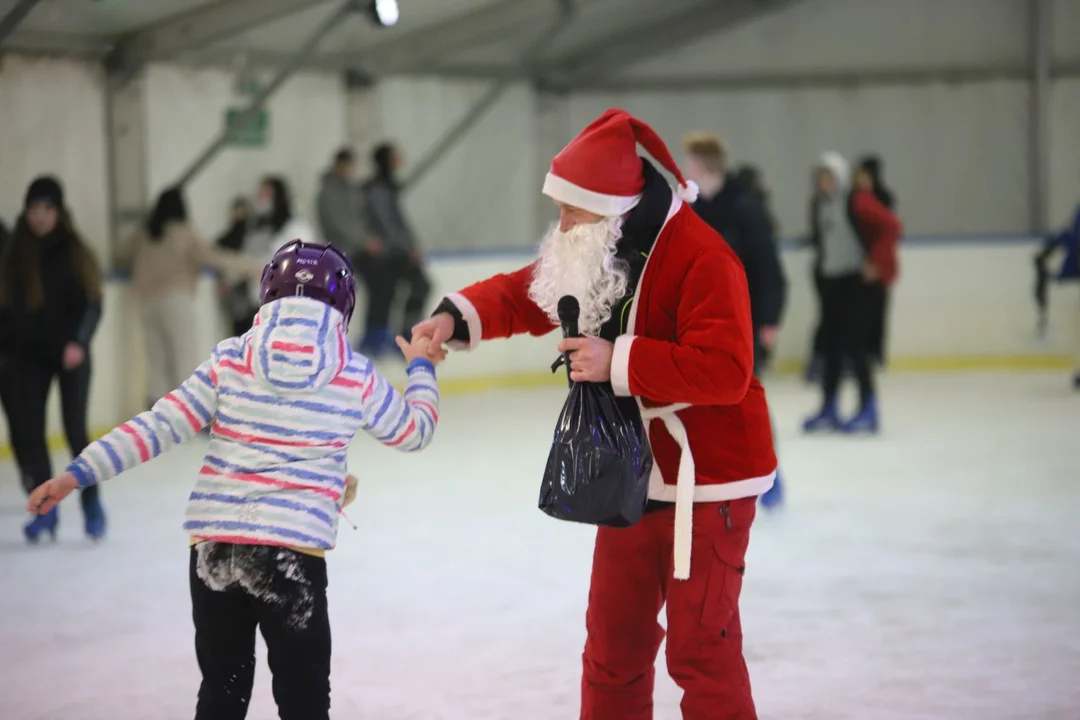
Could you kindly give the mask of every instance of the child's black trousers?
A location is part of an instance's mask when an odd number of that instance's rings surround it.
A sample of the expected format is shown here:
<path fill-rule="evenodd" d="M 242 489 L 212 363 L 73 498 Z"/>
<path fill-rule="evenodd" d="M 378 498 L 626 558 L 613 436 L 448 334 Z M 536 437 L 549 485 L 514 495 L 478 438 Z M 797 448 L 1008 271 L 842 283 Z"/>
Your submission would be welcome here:
<path fill-rule="evenodd" d="M 203 677 L 196 711 L 196 720 L 240 720 L 246 717 L 254 682 L 256 627 L 261 631 L 267 647 L 274 696 L 281 720 L 325 720 L 329 719 L 331 639 L 326 596 L 327 575 L 325 559 L 280 547 L 204 542 L 191 548 L 190 581 L 198 663 Z"/>

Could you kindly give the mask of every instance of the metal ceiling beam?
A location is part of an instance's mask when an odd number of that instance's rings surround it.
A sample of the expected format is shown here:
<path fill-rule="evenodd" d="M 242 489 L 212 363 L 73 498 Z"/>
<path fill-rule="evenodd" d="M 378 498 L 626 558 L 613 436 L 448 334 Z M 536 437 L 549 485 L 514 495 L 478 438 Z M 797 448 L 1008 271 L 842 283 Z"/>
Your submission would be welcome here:
<path fill-rule="evenodd" d="M 19 0 L 0 20 L 0 47 L 8 37 L 23 21 L 41 0 Z"/>
<path fill-rule="evenodd" d="M 292 57 L 291 53 L 282 52 L 250 51 L 240 48 L 225 48 L 196 52 L 178 58 L 172 63 L 180 66 L 196 68 L 225 68 L 235 72 L 239 60 L 244 68 L 254 70 L 276 70 L 289 62 Z M 299 69 L 316 71 L 339 72 L 347 69 L 341 65 L 326 59 L 322 54 L 315 54 L 308 58 Z"/>
<path fill-rule="evenodd" d="M 729 29 L 746 22 L 786 8 L 804 0 L 704 0 L 663 18 L 650 18 L 630 28 L 590 42 L 587 48 L 559 59 L 538 70 L 537 74 L 545 85 L 571 89 L 577 84 L 616 73 L 628 66 L 665 54 L 695 40 Z"/>
<path fill-rule="evenodd" d="M 395 74 L 414 71 L 418 68 L 431 65 L 434 60 L 467 49 L 477 43 L 490 42 L 493 37 L 500 37 L 515 29 L 541 24 L 557 17 L 551 3 L 538 0 L 499 0 L 494 3 L 438 23 L 395 35 L 385 40 L 354 51 L 325 55 L 325 60 L 376 75 Z M 409 12 L 406 5 L 402 13 Z"/>
<path fill-rule="evenodd" d="M 113 47 L 113 43 L 105 39 L 88 36 L 26 30 L 18 30 L 2 44 L 5 51 L 14 51 L 30 55 L 44 55 L 100 59 L 109 53 Z"/>
<path fill-rule="evenodd" d="M 1032 78 L 1031 66 L 1013 63 L 992 65 L 913 68 L 890 68 L 850 70 L 820 70 L 719 75 L 627 77 L 591 80 L 575 85 L 571 92 L 637 93 L 642 92 L 671 93 L 694 92 L 768 91 L 846 89 L 869 86 L 900 86 L 1008 81 L 1027 82 Z M 1059 62 L 1050 66 L 1051 79 L 1080 77 L 1080 61 Z M 566 88 L 556 85 L 550 87 L 541 83 L 539 89 L 552 92 L 565 92 Z"/>
<path fill-rule="evenodd" d="M 148 62 L 166 60 L 228 38 L 263 24 L 324 4 L 328 0 L 218 0 L 217 2 L 172 16 L 120 39 L 109 62 L 110 69 L 131 76 Z"/>

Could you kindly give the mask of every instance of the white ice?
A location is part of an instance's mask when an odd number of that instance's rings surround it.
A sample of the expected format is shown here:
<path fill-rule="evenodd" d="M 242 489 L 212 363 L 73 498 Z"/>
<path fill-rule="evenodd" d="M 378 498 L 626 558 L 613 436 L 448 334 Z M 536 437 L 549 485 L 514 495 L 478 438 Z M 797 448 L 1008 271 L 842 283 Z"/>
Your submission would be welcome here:
<path fill-rule="evenodd" d="M 817 397 L 790 378 L 769 384 L 789 496 L 782 512 L 760 515 L 754 529 L 742 604 L 747 655 L 761 717 L 766 720 L 1077 720 L 1080 716 L 1080 396 L 1070 394 L 1061 375 L 897 376 L 883 379 L 884 434 L 878 439 L 802 438 L 796 428 Z M 359 440 L 349 458 L 362 483 L 359 501 L 349 510 L 360 530 L 342 526 L 338 547 L 329 557 L 334 717 L 388 720 L 566 720 L 577 717 L 580 662 L 593 530 L 548 519 L 535 508 L 539 479 L 562 394 L 560 389 L 446 398 L 437 442 L 424 454 L 406 457 Z M 188 548 L 179 523 L 202 448 L 197 442 L 107 484 L 102 491 L 111 523 L 108 540 L 95 547 L 82 537 L 77 500 L 63 505 L 59 544 L 30 548 L 21 542 L 22 498 L 10 464 L 0 470 L 0 713 L 3 720 L 100 720 L 192 717 L 198 679 L 188 596 Z M 250 719 L 276 717 L 262 642 Z M 656 719 L 678 719 L 679 691 L 665 675 L 661 653 L 656 696 Z"/>

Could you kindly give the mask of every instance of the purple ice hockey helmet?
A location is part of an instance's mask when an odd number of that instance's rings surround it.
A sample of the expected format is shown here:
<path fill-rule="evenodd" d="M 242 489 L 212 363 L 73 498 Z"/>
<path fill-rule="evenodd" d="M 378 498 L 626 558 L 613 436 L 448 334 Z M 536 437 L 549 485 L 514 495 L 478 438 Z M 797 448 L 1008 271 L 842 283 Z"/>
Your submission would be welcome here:
<path fill-rule="evenodd" d="M 350 262 L 346 255 L 332 245 L 305 242 L 298 239 L 288 242 L 279 249 L 264 269 L 261 280 L 259 296 L 260 306 L 285 297 L 296 296 L 309 297 L 325 303 L 336 309 L 344 315 L 347 328 L 355 306 L 356 293 L 354 273 Z"/>

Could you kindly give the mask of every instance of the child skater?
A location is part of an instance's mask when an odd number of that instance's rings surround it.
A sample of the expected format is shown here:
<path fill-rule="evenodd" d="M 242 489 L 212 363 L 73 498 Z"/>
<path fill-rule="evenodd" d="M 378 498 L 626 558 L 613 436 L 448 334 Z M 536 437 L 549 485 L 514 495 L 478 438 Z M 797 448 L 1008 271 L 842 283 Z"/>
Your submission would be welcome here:
<path fill-rule="evenodd" d="M 355 492 L 346 469 L 346 451 L 356 431 L 363 429 L 389 447 L 411 453 L 429 445 L 437 425 L 439 393 L 425 339 L 396 340 L 408 361 L 408 383 L 403 397 L 374 369 L 370 360 L 352 351 L 345 335 L 355 302 L 355 283 L 349 260 L 334 247 L 295 240 L 280 248 L 262 273 L 259 309 L 251 331 L 223 341 L 187 381 L 152 407 L 89 446 L 63 473 L 35 489 L 28 504 L 32 513 L 47 513 L 76 488 L 90 487 L 165 452 L 211 425 L 209 448 L 188 503 L 184 527 L 191 537 L 190 581 L 198 661 L 202 675 L 195 720 L 244 719 L 253 687 L 257 626 L 266 641 L 274 695 L 282 720 L 325 720 L 329 717 L 331 637 L 327 607 L 325 551 L 334 547 L 340 508 Z"/>

